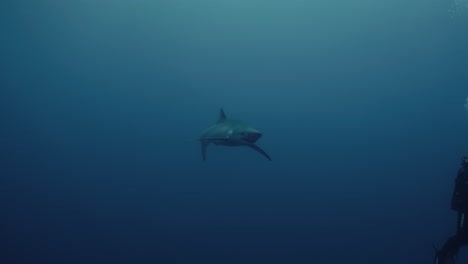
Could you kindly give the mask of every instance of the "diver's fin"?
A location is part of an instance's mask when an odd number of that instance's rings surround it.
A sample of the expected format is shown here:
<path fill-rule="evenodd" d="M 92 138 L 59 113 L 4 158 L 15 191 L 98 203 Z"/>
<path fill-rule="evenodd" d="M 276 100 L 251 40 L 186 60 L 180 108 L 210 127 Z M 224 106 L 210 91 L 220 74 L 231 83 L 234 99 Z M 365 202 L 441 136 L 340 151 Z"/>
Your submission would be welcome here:
<path fill-rule="evenodd" d="M 209 143 L 210 142 L 205 141 L 201 141 L 201 142 L 202 158 L 204 162 L 206 159 L 206 150 Z"/>
<path fill-rule="evenodd" d="M 223 109 L 222 107 L 220 110 L 220 117 L 218 121 L 218 123 L 219 123 L 223 122 L 227 119 Z"/>
<path fill-rule="evenodd" d="M 264 156 L 269 160 L 271 161 L 271 159 L 269 155 L 263 150 L 258 146 L 254 144 L 248 144 L 250 145 L 246 145 L 255 150 Z"/>

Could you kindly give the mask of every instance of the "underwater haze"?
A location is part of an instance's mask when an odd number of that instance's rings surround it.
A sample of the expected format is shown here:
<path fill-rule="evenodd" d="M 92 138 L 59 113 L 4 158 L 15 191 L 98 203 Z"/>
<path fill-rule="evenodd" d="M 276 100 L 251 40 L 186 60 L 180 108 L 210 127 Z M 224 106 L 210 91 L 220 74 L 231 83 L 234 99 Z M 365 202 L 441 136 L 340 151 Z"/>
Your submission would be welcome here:
<path fill-rule="evenodd" d="M 0 2 L 0 214 L 0 263 L 80 264 L 85 263 L 192 263 L 215 264 L 244 263 L 381 263 L 433 263 L 433 244 L 440 248 L 456 230 L 456 213 L 449 208 L 453 185 L 462 157 L 468 154 L 468 110 L 463 107 L 468 93 L 468 0 L 161 0 L 5 0 Z M 245 121 L 263 133 L 257 144 L 271 156 L 272 162 L 248 147 L 208 146 L 206 162 L 202 160 L 199 138 L 204 129 L 218 121 L 221 107 L 228 117 Z M 461 249 L 459 263 L 468 262 L 468 249 Z"/>

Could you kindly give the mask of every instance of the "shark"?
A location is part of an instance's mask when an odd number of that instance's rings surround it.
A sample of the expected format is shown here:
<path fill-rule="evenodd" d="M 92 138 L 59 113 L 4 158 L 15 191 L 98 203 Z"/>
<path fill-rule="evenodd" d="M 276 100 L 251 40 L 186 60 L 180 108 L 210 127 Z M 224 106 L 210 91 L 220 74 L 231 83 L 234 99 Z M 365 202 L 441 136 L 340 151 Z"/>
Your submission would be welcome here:
<path fill-rule="evenodd" d="M 246 146 L 256 151 L 271 161 L 271 157 L 255 143 L 262 137 L 262 133 L 248 124 L 240 120 L 230 119 L 227 118 L 223 109 L 221 107 L 218 121 L 204 130 L 199 139 L 201 143 L 202 159 L 206 161 L 206 156 L 207 148 L 210 144 L 226 146 Z"/>

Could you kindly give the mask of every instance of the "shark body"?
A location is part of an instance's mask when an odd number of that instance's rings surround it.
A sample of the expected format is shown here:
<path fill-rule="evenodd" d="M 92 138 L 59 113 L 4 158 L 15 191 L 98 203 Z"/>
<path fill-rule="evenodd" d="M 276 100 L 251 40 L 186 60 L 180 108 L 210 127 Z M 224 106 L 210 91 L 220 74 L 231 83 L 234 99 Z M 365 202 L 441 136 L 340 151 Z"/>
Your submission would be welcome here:
<path fill-rule="evenodd" d="M 263 135 L 259 131 L 247 124 L 239 120 L 228 119 L 225 114 L 223 109 L 221 108 L 218 122 L 204 130 L 200 137 L 202 152 L 202 159 L 206 161 L 206 156 L 207 146 L 211 144 L 229 146 L 247 146 L 260 153 L 269 160 L 271 160 L 270 156 L 265 151 L 255 144 L 256 142 Z"/>

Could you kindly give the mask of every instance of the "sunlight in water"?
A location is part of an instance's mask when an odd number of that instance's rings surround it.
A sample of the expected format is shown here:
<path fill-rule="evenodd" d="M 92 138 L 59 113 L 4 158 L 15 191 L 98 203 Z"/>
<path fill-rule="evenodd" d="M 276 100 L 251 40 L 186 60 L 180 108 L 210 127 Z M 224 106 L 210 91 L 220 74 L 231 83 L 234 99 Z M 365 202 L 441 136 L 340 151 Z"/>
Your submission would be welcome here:
<path fill-rule="evenodd" d="M 449 11 L 451 16 L 454 17 L 460 16 L 463 15 L 468 15 L 468 0 L 453 0 Z"/>
<path fill-rule="evenodd" d="M 468 98 L 467 96 L 464 106 L 468 114 Z"/>

